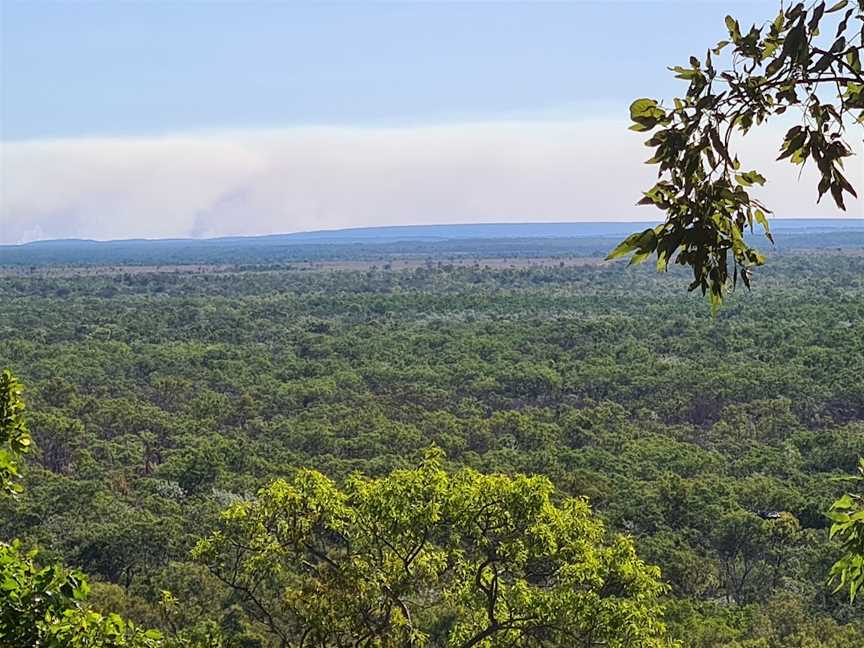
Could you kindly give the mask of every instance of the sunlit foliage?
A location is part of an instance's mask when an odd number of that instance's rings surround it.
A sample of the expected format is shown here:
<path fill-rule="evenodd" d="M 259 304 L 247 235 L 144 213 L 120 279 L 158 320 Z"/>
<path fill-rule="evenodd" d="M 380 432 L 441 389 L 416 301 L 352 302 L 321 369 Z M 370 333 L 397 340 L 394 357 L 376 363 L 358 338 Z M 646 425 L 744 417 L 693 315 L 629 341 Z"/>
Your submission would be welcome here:
<path fill-rule="evenodd" d="M 666 646 L 658 596 L 664 591 L 658 580 L 659 571 L 637 559 L 632 542 L 622 536 L 606 541 L 603 527 L 582 499 L 568 499 L 554 505 L 552 484 L 543 477 L 483 475 L 467 468 L 450 476 L 441 466 L 440 453 L 434 450 L 417 470 L 399 470 L 377 480 L 353 476 L 342 489 L 317 471 L 303 470 L 291 481 L 278 481 L 261 491 L 256 500 L 238 503 L 223 514 L 218 530 L 197 545 L 193 554 L 240 594 L 250 612 L 287 646 L 346 646 L 359 644 L 391 647 L 443 645 L 465 648 L 473 646 Z"/>

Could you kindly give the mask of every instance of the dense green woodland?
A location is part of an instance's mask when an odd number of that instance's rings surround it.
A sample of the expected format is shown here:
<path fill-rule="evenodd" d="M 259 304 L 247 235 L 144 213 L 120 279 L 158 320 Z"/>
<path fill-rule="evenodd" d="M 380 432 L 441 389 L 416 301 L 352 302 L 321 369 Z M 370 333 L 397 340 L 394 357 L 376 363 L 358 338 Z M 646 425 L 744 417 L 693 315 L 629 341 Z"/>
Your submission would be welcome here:
<path fill-rule="evenodd" d="M 544 475 L 557 489 L 543 508 L 586 500 L 604 523 L 583 521 L 597 535 L 628 534 L 642 560 L 661 569 L 668 634 L 688 646 L 859 646 L 864 644 L 864 608 L 825 586 L 839 548 L 828 540 L 826 510 L 847 486 L 836 478 L 852 473 L 864 449 L 864 256 L 851 252 L 775 255 L 754 279 L 754 292 L 736 291 L 713 320 L 705 301 L 684 291 L 688 277 L 614 265 L 512 269 L 456 267 L 438 261 L 416 269 L 308 272 L 277 269 L 241 272 L 125 274 L 89 277 L 18 276 L 0 279 L 0 367 L 9 366 L 25 385 L 29 426 L 35 447 L 26 464 L 26 489 L 20 497 L 0 499 L 0 537 L 40 548 L 39 561 L 64 563 L 89 574 L 91 604 L 172 636 L 216 637 L 233 646 L 279 646 L 278 639 L 238 594 L 208 569 L 228 558 L 199 540 L 226 523 L 219 511 L 247 501 L 276 479 L 296 480 L 298 468 L 313 468 L 351 492 L 355 472 L 374 477 L 418 466 L 433 443 L 444 452 L 443 468 L 469 482 L 489 473 Z M 465 509 L 453 505 L 455 525 Z"/>

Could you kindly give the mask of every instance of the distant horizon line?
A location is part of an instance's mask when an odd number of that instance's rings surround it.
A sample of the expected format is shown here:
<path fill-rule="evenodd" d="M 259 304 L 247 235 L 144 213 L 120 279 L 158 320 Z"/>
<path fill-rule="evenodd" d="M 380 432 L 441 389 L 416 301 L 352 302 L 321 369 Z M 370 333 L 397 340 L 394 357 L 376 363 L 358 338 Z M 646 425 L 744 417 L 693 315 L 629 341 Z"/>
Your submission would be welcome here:
<path fill-rule="evenodd" d="M 377 225 L 311 230 L 303 230 L 261 234 L 246 234 L 209 237 L 160 237 L 152 238 L 144 237 L 108 239 L 79 238 L 75 237 L 40 239 L 19 243 L 0 244 L 0 248 L 24 247 L 34 245 L 57 243 L 86 243 L 91 244 L 169 242 L 196 242 L 244 240 L 274 238 L 308 238 L 326 239 L 332 236 L 337 238 L 354 233 L 363 233 L 406 230 L 427 230 L 459 228 L 557 228 L 580 226 L 611 226 L 615 230 L 638 226 L 653 226 L 661 222 L 656 220 L 610 221 L 606 219 L 595 221 L 540 221 L 448 223 L 436 223 Z M 783 223 L 791 221 L 808 221 L 826 225 L 830 223 L 842 226 L 850 222 L 858 222 L 864 228 L 864 217 L 850 215 L 848 216 L 816 217 L 778 217 L 770 220 L 774 223 Z M 446 236 L 431 236 L 427 238 L 450 238 Z M 609 231 L 606 235 L 616 235 L 620 233 Z M 594 236 L 604 236 L 599 232 L 593 232 Z M 550 236 L 538 236 L 545 239 Z"/>

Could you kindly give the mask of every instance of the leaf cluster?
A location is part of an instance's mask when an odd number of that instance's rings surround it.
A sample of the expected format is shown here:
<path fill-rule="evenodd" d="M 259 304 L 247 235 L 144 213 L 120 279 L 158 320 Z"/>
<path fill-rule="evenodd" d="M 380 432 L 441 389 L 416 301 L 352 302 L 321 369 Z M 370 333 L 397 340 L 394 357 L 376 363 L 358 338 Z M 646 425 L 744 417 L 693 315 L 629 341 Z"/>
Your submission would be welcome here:
<path fill-rule="evenodd" d="M 20 457 L 29 451 L 31 440 L 26 421 L 23 413 L 25 406 L 22 396 L 23 389 L 20 383 L 7 368 L 0 375 L 0 492 L 15 495 L 19 494 L 23 489 L 20 480 Z"/>
<path fill-rule="evenodd" d="M 656 253 L 658 270 L 665 270 L 671 261 L 691 268 L 694 277 L 689 290 L 701 289 L 715 308 L 740 278 L 749 289 L 752 270 L 766 259 L 745 240 L 744 233 L 758 224 L 773 243 L 767 217 L 771 212 L 750 190 L 767 182 L 757 170 L 745 170 L 733 149 L 734 139 L 747 134 L 751 128 L 793 109 L 799 112 L 801 123 L 787 130 L 778 156 L 800 166 L 811 160 L 819 170 L 818 199 L 828 192 L 839 209 L 845 209 L 844 194 L 858 196 L 844 173 L 844 160 L 854 154 L 845 139 L 848 122 L 861 124 L 864 116 L 864 77 L 861 65 L 864 24 L 864 0 L 853 3 L 843 0 L 830 7 L 819 1 L 808 8 L 801 2 L 782 9 L 773 21 L 744 30 L 736 19 L 727 15 L 728 40 L 721 40 L 701 58 L 691 56 L 687 65 L 670 67 L 676 77 L 688 83 L 686 94 L 667 107 L 650 98 L 639 98 L 630 105 L 631 130 L 651 133 L 644 144 L 655 151 L 647 163 L 658 166 L 658 179 L 638 203 L 655 206 L 666 214 L 665 223 L 627 238 L 608 255 L 608 260 L 631 254 L 631 263 L 638 263 Z M 714 63 L 725 51 L 728 55 L 726 67 Z"/>
<path fill-rule="evenodd" d="M 89 587 L 83 574 L 56 566 L 41 567 L 36 564 L 36 551 L 25 552 L 17 541 L 9 545 L 0 543 L 0 646 L 43 646 L 47 648 L 155 648 L 161 645 L 161 635 L 153 630 L 142 630 L 115 614 L 104 615 L 87 607 L 85 603 Z"/>
<path fill-rule="evenodd" d="M 833 503 L 828 516 L 832 523 L 829 536 L 840 541 L 842 556 L 834 564 L 831 569 L 829 582 L 836 584 L 834 591 L 847 590 L 853 601 L 864 583 L 864 492 L 845 494 Z M 857 475 L 848 479 L 856 483 L 864 483 L 864 457 L 859 463 Z"/>

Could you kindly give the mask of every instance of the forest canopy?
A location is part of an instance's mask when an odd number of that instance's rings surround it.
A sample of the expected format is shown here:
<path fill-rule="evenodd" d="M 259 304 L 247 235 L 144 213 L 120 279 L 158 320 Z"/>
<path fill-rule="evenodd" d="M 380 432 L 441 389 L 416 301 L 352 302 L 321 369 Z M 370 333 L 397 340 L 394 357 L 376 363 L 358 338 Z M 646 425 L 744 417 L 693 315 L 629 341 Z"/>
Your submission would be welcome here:
<path fill-rule="evenodd" d="M 415 476 L 431 443 L 447 452 L 439 467 L 447 484 L 491 480 L 545 493 L 533 511 L 561 512 L 572 498 L 576 526 L 595 537 L 597 554 L 627 546 L 623 564 L 657 565 L 668 592 L 631 599 L 619 603 L 662 607 L 668 637 L 692 646 L 749 645 L 788 646 L 794 634 L 816 646 L 859 646 L 862 636 L 860 605 L 825 585 L 842 545 L 829 540 L 828 510 L 851 486 L 835 478 L 851 475 L 864 451 L 863 257 L 852 251 L 778 254 L 759 276 L 773 290 L 736 293 L 715 319 L 674 284 L 687 278 L 616 265 L 551 263 L 451 265 L 445 260 L 394 271 L 370 262 L 365 270 L 217 269 L 200 272 L 28 272 L 0 283 L 0 364 L 11 367 L 25 387 L 31 448 L 23 468 L 23 493 L 0 500 L 0 535 L 21 541 L 18 564 L 31 560 L 35 572 L 62 563 L 62 574 L 83 572 L 89 589 L 79 607 L 156 630 L 167 640 L 230 646 L 279 646 L 277 636 L 223 570 L 230 540 L 270 538 L 220 514 L 240 510 L 256 521 L 268 506 L 277 520 L 293 509 L 275 503 L 311 469 L 346 514 L 370 516 L 367 501 L 344 499 Z M 268 543 L 287 563 L 265 585 L 281 624 L 294 622 L 274 593 L 278 587 L 316 587 L 317 571 L 291 581 L 293 554 Z M 456 600 L 450 620 L 435 626 L 423 610 L 409 609 L 416 628 L 434 642 L 461 619 Z M 457 543 L 444 534 L 429 545 L 447 554 Z M 455 581 L 447 570 L 438 577 L 441 597 Z M 314 537 L 338 547 L 339 537 Z M 410 513 L 394 505 L 387 515 Z M 533 588 L 533 576 L 516 571 Z"/>

